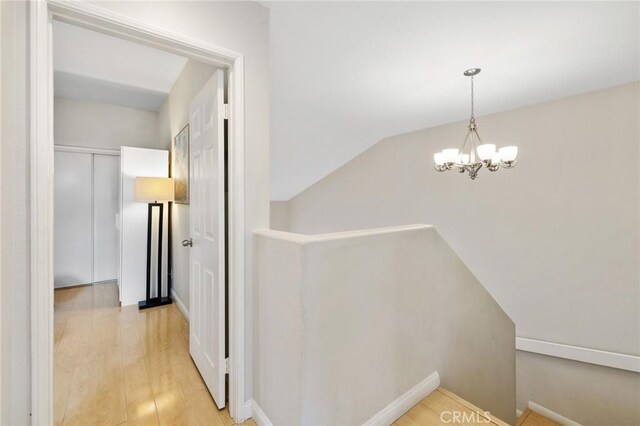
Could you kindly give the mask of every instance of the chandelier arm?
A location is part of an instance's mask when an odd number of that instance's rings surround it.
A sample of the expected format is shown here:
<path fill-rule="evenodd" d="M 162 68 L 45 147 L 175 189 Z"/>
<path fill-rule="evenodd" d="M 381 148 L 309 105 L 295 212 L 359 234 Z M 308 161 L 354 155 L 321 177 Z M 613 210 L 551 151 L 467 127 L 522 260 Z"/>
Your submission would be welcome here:
<path fill-rule="evenodd" d="M 469 139 L 469 137 L 472 132 L 471 128 L 467 133 L 464 140 L 463 144 L 460 150 L 460 154 L 462 154 L 463 153 Z"/>
<path fill-rule="evenodd" d="M 482 141 L 480 136 L 478 132 L 477 131 L 476 129 L 475 132 L 478 142 L 479 145 L 482 145 Z"/>
<path fill-rule="evenodd" d="M 476 147 L 483 144 L 482 140 L 477 130 L 474 130 L 475 135 L 477 139 L 476 146 Z M 482 162 L 482 160 L 479 161 Z"/>

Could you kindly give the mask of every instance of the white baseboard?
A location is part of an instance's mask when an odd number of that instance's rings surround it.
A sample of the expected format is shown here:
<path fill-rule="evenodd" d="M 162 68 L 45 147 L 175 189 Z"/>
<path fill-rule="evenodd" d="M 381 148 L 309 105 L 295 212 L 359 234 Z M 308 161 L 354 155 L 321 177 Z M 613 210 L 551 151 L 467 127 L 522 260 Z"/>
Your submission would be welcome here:
<path fill-rule="evenodd" d="M 436 371 L 395 400 L 376 414 L 363 424 L 368 426 L 381 425 L 390 425 L 428 395 L 434 391 L 439 387 L 440 383 L 438 372 Z"/>
<path fill-rule="evenodd" d="M 581 426 L 580 424 L 559 414 L 555 412 L 530 401 L 529 400 L 528 406 L 530 410 L 535 412 L 563 426 Z"/>
<path fill-rule="evenodd" d="M 516 337 L 516 349 L 518 350 L 582 362 L 640 373 L 640 356 L 624 354 L 568 345 L 537 340 L 520 337 Z"/>
<path fill-rule="evenodd" d="M 189 322 L 189 312 L 186 307 L 182 301 L 178 296 L 174 289 L 172 289 L 171 292 L 171 297 L 172 299 L 176 304 L 188 322 Z"/>
<path fill-rule="evenodd" d="M 253 415 L 252 406 L 253 400 L 248 400 L 250 401 L 245 401 L 244 410 L 244 416 L 245 420 L 251 418 Z"/>
<path fill-rule="evenodd" d="M 78 287 L 86 287 L 90 286 L 107 284 L 112 283 L 117 283 L 117 279 L 107 279 L 109 280 L 104 280 L 95 282 L 81 283 L 74 284 L 56 285 L 54 283 L 54 290 L 59 289 L 64 289 Z"/>
<path fill-rule="evenodd" d="M 516 419 L 518 419 L 522 416 L 523 412 L 522 410 L 516 409 Z"/>
<path fill-rule="evenodd" d="M 259 405 L 254 401 L 256 400 L 251 400 L 250 405 L 251 403 L 250 409 L 252 416 L 253 420 L 255 421 L 258 426 L 273 426 L 273 424 L 268 418 Z"/>
<path fill-rule="evenodd" d="M 92 283 L 84 283 L 82 284 L 72 284 L 58 285 L 54 286 L 54 290 L 71 288 L 78 287 L 86 287 L 91 286 L 94 284 Z"/>
<path fill-rule="evenodd" d="M 368 426 L 387 425 L 391 424 L 427 396 L 438 388 L 440 384 L 439 374 L 436 371 L 395 400 L 376 414 L 364 424 Z M 253 400 L 245 402 L 245 414 L 246 418 L 252 417 L 258 426 L 274 426 L 259 405 Z"/>

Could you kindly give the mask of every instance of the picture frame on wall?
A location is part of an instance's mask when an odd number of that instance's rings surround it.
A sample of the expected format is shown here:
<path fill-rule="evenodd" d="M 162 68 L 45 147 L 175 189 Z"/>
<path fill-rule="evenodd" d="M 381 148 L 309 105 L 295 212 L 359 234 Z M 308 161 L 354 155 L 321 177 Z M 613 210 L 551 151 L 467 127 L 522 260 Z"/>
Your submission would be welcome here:
<path fill-rule="evenodd" d="M 189 123 L 174 137 L 171 154 L 171 173 L 174 180 L 175 190 L 175 203 L 188 205 L 190 197 L 189 165 L 190 146 Z"/>

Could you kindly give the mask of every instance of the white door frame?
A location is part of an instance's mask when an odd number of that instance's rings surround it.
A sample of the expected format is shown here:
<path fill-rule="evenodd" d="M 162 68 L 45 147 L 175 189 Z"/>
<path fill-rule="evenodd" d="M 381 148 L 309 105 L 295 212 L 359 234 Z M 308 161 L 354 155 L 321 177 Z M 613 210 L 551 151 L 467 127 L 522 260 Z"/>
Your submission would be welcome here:
<path fill-rule="evenodd" d="M 53 423 L 53 189 L 54 172 L 52 33 L 53 18 L 154 47 L 228 70 L 228 102 L 230 106 L 229 129 L 229 264 L 229 394 L 230 414 L 237 423 L 245 420 L 244 357 L 244 285 L 244 234 L 244 58 L 243 54 L 125 17 L 84 2 L 59 0 L 37 0 L 29 3 L 30 68 L 30 195 L 30 219 L 31 345 L 31 422 L 36 425 Z"/>

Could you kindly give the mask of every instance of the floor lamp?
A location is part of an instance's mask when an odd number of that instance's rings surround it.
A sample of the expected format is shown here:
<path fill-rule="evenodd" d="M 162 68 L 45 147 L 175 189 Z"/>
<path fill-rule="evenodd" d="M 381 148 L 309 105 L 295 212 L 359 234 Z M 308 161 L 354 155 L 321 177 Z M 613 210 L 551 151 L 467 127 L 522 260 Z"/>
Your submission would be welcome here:
<path fill-rule="evenodd" d="M 135 197 L 137 202 L 148 202 L 147 245 L 146 280 L 146 299 L 138 303 L 139 309 L 144 309 L 173 303 L 170 297 L 170 288 L 167 289 L 167 296 L 162 296 L 162 257 L 163 235 L 163 218 L 164 202 L 170 202 L 174 200 L 174 182 L 172 178 L 158 177 L 135 177 Z M 153 208 L 158 208 L 157 252 L 157 291 L 155 297 L 151 297 L 151 268 Z"/>

